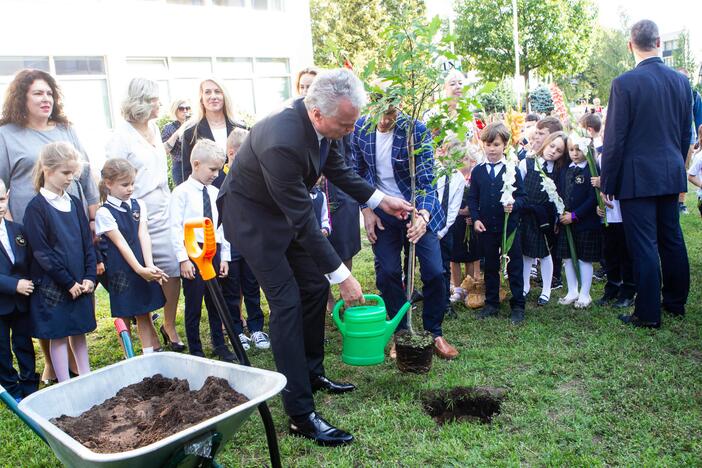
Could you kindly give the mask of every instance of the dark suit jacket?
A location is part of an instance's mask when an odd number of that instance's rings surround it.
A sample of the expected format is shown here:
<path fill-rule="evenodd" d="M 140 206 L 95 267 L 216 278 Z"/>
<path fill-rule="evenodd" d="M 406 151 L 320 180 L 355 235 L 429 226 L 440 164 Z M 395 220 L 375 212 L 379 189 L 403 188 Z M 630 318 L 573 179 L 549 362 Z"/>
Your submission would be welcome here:
<path fill-rule="evenodd" d="M 14 264 L 10 262 L 10 259 L 2 243 L 0 243 L 0 315 L 4 315 L 9 314 L 17 310 L 25 313 L 28 309 L 28 297 L 21 295 L 16 292 L 17 284 L 20 279 L 29 279 L 29 262 L 31 255 L 29 251 L 29 247 L 21 225 L 16 223 L 5 220 L 6 227 L 10 244 L 15 260 Z"/>
<path fill-rule="evenodd" d="M 331 273 L 341 265 L 341 260 L 325 237 L 321 234 L 309 194 L 310 190 L 323 172 L 327 179 L 360 203 L 365 203 L 374 192 L 374 188 L 361 179 L 344 161 L 344 156 L 338 152 L 336 141 L 332 144 L 324 167 L 320 170 L 319 141 L 302 99 L 298 99 L 254 125 L 241 147 L 221 188 L 218 203 L 227 239 L 234 244 L 254 270 L 271 271 L 279 265 L 292 241 L 297 241 L 314 260 L 322 273 Z"/>
<path fill-rule="evenodd" d="M 214 141 L 214 136 L 208 123 L 207 119 L 203 118 L 196 126 L 191 127 L 184 131 L 183 135 L 183 139 L 181 147 L 182 165 L 183 180 L 185 181 L 192 172 L 190 157 L 192 150 L 198 139 L 204 138 Z M 236 127 L 247 129 L 245 125 L 226 119 L 227 136 Z M 222 170 L 213 184 L 219 188 L 224 178 Z"/>
<path fill-rule="evenodd" d="M 473 221 L 480 220 L 486 228 L 486 232 L 495 233 L 502 233 L 504 226 L 504 209 L 500 200 L 502 195 L 501 191 L 503 186 L 502 176 L 506 169 L 504 164 L 494 180 L 490 178 L 487 167 L 487 163 L 483 163 L 473 169 L 471 176 L 471 182 L 468 195 L 468 205 Z M 517 226 L 521 215 L 520 211 L 526 202 L 526 193 L 523 188 L 523 183 L 520 172 L 517 168 L 516 174 L 515 189 L 513 193 L 514 202 L 512 214 L 509 216 L 507 233 L 511 233 Z"/>
<path fill-rule="evenodd" d="M 642 61 L 636 68 L 617 77 L 612 83 L 605 130 L 602 163 L 601 189 L 603 193 L 615 195 L 619 199 L 640 198 L 681 193 L 687 190 L 684 162 L 688 152 L 690 140 L 691 90 L 688 80 L 682 75 L 664 64 L 660 58 L 654 57 Z"/>

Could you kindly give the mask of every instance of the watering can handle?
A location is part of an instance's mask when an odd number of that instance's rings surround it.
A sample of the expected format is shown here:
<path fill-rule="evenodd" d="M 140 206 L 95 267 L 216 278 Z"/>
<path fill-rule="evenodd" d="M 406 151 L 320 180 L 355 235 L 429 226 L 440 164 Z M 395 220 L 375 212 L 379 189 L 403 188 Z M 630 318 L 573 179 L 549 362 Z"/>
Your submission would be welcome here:
<path fill-rule="evenodd" d="M 204 281 L 213 279 L 217 275 L 212 265 L 212 260 L 216 253 L 216 244 L 215 231 L 213 223 L 209 218 L 193 218 L 185 221 L 184 226 L 184 244 L 188 255 L 191 261 L 195 263 Z M 202 248 L 198 244 L 194 230 L 199 228 L 204 229 L 204 240 Z"/>
<path fill-rule="evenodd" d="M 340 314 L 341 310 L 344 305 L 344 300 L 339 300 L 336 304 L 334 308 L 332 313 L 332 317 L 334 321 L 340 329 L 343 327 L 343 323 L 340 318 Z M 374 294 L 364 294 L 364 298 L 366 302 L 375 302 L 379 305 L 384 308 L 385 306 L 383 299 L 379 296 Z"/>

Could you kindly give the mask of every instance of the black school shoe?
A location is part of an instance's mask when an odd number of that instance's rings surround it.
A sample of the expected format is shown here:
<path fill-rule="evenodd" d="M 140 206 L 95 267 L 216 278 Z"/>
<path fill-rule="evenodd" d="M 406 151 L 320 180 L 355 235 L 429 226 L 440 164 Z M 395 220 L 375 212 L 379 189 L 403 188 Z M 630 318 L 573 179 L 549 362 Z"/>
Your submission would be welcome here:
<path fill-rule="evenodd" d="M 514 325 L 518 325 L 522 323 L 525 319 L 525 310 L 522 308 L 516 308 L 512 310 L 510 319 L 512 324 Z"/>
<path fill-rule="evenodd" d="M 617 308 L 625 308 L 632 307 L 635 303 L 634 299 L 632 298 L 621 298 L 612 304 L 612 307 Z"/>
<path fill-rule="evenodd" d="M 479 319 L 483 319 L 491 317 L 496 317 L 498 314 L 498 308 L 494 306 L 489 304 L 485 304 L 485 305 L 478 313 L 477 318 Z"/>
<path fill-rule="evenodd" d="M 616 296 L 610 296 L 606 294 L 600 298 L 594 301 L 595 305 L 600 306 L 606 306 L 616 299 Z"/>

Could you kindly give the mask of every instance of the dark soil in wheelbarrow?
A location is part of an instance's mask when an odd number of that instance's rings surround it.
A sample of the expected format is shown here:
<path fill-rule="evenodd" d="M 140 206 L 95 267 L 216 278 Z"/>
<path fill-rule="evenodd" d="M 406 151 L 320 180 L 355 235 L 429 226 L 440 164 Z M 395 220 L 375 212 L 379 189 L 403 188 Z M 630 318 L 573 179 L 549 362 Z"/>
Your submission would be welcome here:
<path fill-rule="evenodd" d="M 96 406 L 77 417 L 62 416 L 52 421 L 55 425 L 94 452 L 103 453 L 119 453 L 148 445 L 229 410 L 234 407 L 247 402 L 248 398 L 232 389 L 225 379 L 209 376 L 200 390 L 191 391 L 187 380 L 166 378 L 158 373 L 152 377 L 145 378 L 142 382 L 124 387 L 113 397 Z"/>

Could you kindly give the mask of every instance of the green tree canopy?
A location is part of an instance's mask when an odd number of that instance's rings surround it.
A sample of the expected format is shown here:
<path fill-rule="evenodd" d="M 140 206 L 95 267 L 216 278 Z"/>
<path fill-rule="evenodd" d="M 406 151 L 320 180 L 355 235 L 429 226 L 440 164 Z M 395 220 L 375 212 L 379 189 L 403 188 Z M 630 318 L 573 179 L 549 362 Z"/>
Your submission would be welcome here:
<path fill-rule="evenodd" d="M 595 23 L 596 9 L 591 0 L 517 0 L 520 55 L 520 73 L 528 84 L 528 73 L 537 69 L 541 75 L 552 74 L 556 76 L 568 75 L 580 72 L 585 68 L 592 43 L 592 32 Z M 467 58 L 473 68 L 479 71 L 485 79 L 497 81 L 515 72 L 512 20 L 512 0 L 457 0 L 455 8 L 457 15 L 455 31 L 457 36 L 456 51 Z"/>
<path fill-rule="evenodd" d="M 673 60 L 673 67 L 677 69 L 684 69 L 692 81 L 696 77 L 697 67 L 694 55 L 690 47 L 689 30 L 683 30 L 680 34 L 677 41 L 677 47 L 673 52 L 672 58 Z"/>
<path fill-rule="evenodd" d="M 380 34 L 393 19 L 404 17 L 409 19 L 423 17 L 425 10 L 424 0 L 311 0 L 310 6 L 315 65 L 329 67 L 338 66 L 343 59 L 347 59 L 359 70 L 374 59 L 377 64 L 381 62 L 384 48 L 381 42 Z"/>

